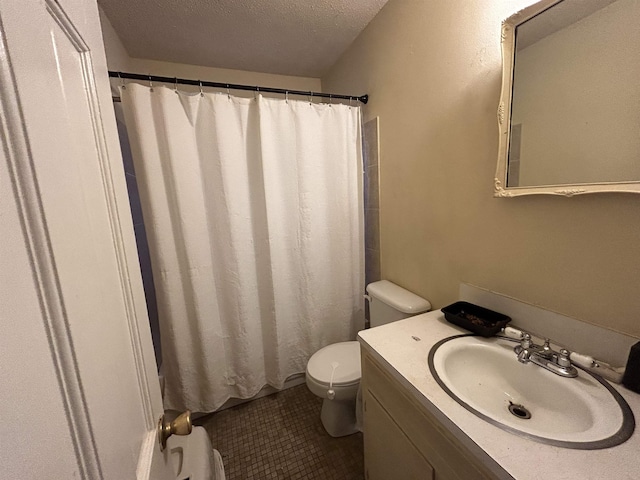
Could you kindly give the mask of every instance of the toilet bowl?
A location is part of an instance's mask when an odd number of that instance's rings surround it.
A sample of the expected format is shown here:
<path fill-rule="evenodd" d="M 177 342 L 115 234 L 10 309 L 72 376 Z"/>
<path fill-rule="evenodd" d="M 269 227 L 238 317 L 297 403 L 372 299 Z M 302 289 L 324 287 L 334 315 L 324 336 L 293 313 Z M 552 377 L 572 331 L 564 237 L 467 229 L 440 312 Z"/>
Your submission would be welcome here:
<path fill-rule="evenodd" d="M 358 402 L 361 374 L 359 341 L 349 341 L 328 345 L 314 353 L 309 360 L 306 371 L 306 383 L 311 392 L 324 399 L 321 412 L 321 421 L 326 431 L 335 438 L 352 434 L 360 430 L 358 419 Z M 428 301 L 386 280 L 368 284 L 365 298 L 369 301 L 371 327 L 375 327 L 428 311 L 432 307 Z"/>
<path fill-rule="evenodd" d="M 309 360 L 306 371 L 306 383 L 311 392 L 324 399 L 321 412 L 321 421 L 326 431 L 333 437 L 339 437 L 349 435 L 358 431 L 356 419 L 356 399 L 361 377 L 359 341 L 349 341 L 329 345 L 316 352 Z"/>

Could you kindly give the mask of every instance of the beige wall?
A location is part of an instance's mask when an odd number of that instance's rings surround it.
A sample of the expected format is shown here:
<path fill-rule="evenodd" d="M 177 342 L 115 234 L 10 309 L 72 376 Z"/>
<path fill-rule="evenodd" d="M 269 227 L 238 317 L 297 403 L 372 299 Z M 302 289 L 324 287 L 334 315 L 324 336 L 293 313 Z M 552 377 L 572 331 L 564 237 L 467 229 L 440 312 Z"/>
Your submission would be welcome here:
<path fill-rule="evenodd" d="M 437 309 L 457 299 L 459 282 L 468 282 L 608 328 L 640 337 L 640 196 L 629 194 L 600 194 L 566 198 L 537 196 L 506 199 L 492 197 L 498 142 L 496 113 L 501 77 L 500 21 L 532 2 L 528 0 L 500 0 L 472 2 L 467 0 L 391 0 L 323 80 L 324 90 L 368 93 L 372 97 L 365 111 L 365 119 L 380 116 L 380 195 L 382 276 L 428 298 Z"/>
<path fill-rule="evenodd" d="M 135 58 L 130 57 L 118 36 L 101 8 L 100 14 L 108 66 L 110 70 L 173 77 L 208 80 L 214 82 L 243 84 L 308 91 L 321 91 L 321 81 L 317 78 L 289 76 L 200 66 Z M 251 92 L 232 91 L 235 96 L 254 96 Z M 198 87 L 180 86 L 181 91 L 197 91 Z M 118 85 L 118 81 L 112 79 L 112 85 Z"/>
<path fill-rule="evenodd" d="M 102 30 L 103 40 L 105 47 L 105 51 L 107 59 L 108 68 L 111 70 L 120 71 L 130 71 L 130 57 L 126 49 L 103 11 L 99 6 L 99 13 Z"/>

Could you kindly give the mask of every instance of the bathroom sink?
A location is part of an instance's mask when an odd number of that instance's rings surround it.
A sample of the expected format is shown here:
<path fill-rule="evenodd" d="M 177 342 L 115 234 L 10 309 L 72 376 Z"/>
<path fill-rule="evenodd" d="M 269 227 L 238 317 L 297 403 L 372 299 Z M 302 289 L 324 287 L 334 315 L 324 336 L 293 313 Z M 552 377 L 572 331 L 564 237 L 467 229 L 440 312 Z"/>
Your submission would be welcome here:
<path fill-rule="evenodd" d="M 445 339 L 434 346 L 429 355 L 429 368 L 439 385 L 462 406 L 479 417 L 507 431 L 544 443 L 562 447 L 581 449 L 596 449 L 612 447 L 626 441 L 633 432 L 636 423 L 630 408 L 622 396 L 605 381 L 579 368 L 577 378 L 564 378 L 532 363 L 523 364 L 518 361 L 513 350 L 516 343 L 509 339 L 496 337 L 484 338 L 471 335 L 461 335 Z"/>

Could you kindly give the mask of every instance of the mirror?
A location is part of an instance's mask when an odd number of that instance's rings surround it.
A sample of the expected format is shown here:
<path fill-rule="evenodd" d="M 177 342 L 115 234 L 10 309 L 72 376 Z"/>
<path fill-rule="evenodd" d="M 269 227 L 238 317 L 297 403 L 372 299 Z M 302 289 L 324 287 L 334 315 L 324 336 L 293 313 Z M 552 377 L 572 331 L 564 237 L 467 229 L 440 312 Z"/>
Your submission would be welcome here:
<path fill-rule="evenodd" d="M 500 141 L 498 165 L 495 181 L 495 196 L 504 197 L 532 194 L 553 194 L 570 196 L 583 193 L 620 191 L 640 193 L 640 16 L 640 0 L 543 0 L 511 16 L 502 25 L 503 76 L 501 100 L 498 110 Z"/>

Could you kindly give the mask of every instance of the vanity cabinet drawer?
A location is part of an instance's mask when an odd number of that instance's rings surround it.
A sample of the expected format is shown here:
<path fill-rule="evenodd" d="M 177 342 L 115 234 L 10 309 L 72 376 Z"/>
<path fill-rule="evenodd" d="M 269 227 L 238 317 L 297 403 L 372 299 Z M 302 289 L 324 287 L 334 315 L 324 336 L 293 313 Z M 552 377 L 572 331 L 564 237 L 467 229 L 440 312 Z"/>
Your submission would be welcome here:
<path fill-rule="evenodd" d="M 384 461 L 389 464 L 388 468 L 397 473 L 393 478 L 400 480 L 418 478 L 441 480 L 462 480 L 491 479 L 495 478 L 487 468 L 483 465 L 435 418 L 396 380 L 383 370 L 376 360 L 363 351 L 362 356 L 362 380 L 364 408 L 365 467 L 369 474 L 368 479 L 373 480 L 384 477 L 376 476 L 374 467 Z M 423 477 L 413 477 L 409 472 L 405 477 L 400 475 L 407 455 L 412 458 L 411 464 L 419 464 L 421 458 L 435 473 L 425 470 Z M 390 453 L 383 459 L 378 458 L 381 453 L 377 442 L 391 442 L 391 439 L 405 446 L 404 454 L 394 459 Z M 405 447 L 407 441 L 412 448 Z M 380 415 L 385 420 L 377 420 Z M 372 436 L 382 438 L 373 440 Z M 397 435 L 403 435 L 404 439 Z"/>

